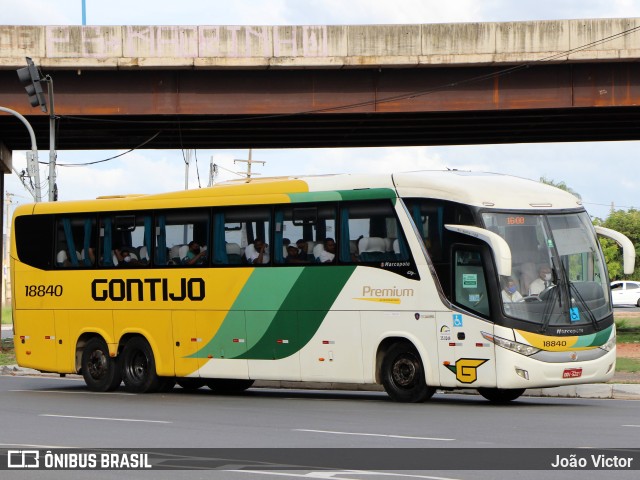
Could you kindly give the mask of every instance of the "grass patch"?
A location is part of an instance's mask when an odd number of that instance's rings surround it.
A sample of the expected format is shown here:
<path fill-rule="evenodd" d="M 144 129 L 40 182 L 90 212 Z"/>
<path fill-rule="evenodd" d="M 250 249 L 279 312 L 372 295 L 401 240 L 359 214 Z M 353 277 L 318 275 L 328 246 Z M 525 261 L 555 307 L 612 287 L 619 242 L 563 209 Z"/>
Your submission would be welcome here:
<path fill-rule="evenodd" d="M 636 359 L 630 358 L 618 357 L 616 364 L 616 371 L 621 372 L 626 372 L 633 373 L 640 372 L 640 359 Z"/>
<path fill-rule="evenodd" d="M 624 315 L 624 316 L 614 314 L 615 321 L 617 328 L 640 328 L 640 313 L 637 314 L 637 316 Z"/>
<path fill-rule="evenodd" d="M 616 336 L 616 340 L 618 344 L 623 343 L 640 343 L 640 333 L 631 333 L 622 331 L 618 331 Z"/>
<path fill-rule="evenodd" d="M 640 343 L 640 316 L 636 317 L 625 316 L 623 317 L 619 317 L 615 319 L 617 334 L 617 343 Z"/>
<path fill-rule="evenodd" d="M 12 365 L 16 364 L 15 351 L 14 353 L 13 339 L 2 339 L 2 347 L 0 351 L 0 366 L 7 365 Z"/>
<path fill-rule="evenodd" d="M 4 324 L 11 324 L 12 322 L 12 310 L 10 306 L 4 306 L 3 308 L 2 306 L 1 317 L 1 323 Z"/>

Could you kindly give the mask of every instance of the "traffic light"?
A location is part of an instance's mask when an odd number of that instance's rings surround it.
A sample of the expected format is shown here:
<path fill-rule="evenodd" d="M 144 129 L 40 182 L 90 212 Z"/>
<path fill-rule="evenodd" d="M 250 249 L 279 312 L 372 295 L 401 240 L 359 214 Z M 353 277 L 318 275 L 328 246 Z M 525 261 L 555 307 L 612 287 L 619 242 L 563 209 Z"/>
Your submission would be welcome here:
<path fill-rule="evenodd" d="M 47 112 L 46 101 L 41 83 L 41 79 L 37 68 L 31 58 L 26 57 L 27 63 L 27 67 L 24 67 L 17 70 L 18 77 L 21 83 L 24 87 L 28 95 L 31 106 L 34 107 L 40 106 L 43 112 Z"/>

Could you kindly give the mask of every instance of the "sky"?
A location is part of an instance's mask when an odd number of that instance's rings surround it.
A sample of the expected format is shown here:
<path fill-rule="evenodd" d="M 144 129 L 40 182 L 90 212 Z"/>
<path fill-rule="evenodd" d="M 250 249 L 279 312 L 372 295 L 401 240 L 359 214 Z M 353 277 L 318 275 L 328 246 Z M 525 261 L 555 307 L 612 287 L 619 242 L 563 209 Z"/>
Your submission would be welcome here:
<path fill-rule="evenodd" d="M 471 146 L 253 150 L 252 157 L 267 164 L 254 166 L 254 170 L 265 176 L 341 173 L 385 173 L 426 169 L 460 169 L 503 173 L 538 180 L 542 177 L 566 184 L 581 195 L 585 207 L 592 216 L 606 218 L 613 204 L 616 209 L 640 208 L 640 171 L 637 152 L 640 142 L 575 143 L 486 145 Z M 86 0 L 87 25 L 312 25 L 396 24 L 515 21 L 595 18 L 640 17 L 640 0 L 393 0 L 226 0 L 136 1 L 133 9 L 131 0 Z M 111 161 L 87 167 L 57 167 L 59 200 L 82 200 L 104 195 L 174 191 L 185 189 L 185 164 L 183 152 L 178 150 L 138 150 Z M 0 0 L 0 25 L 80 25 L 82 21 L 82 0 Z M 209 163 L 219 165 L 217 182 L 240 177 L 234 173 L 243 170 L 243 164 L 234 164 L 234 159 L 247 159 L 248 150 L 197 150 L 188 170 L 189 188 L 206 187 L 209 180 Z M 104 159 L 119 154 L 123 151 L 58 151 L 58 163 L 80 163 Z M 5 190 L 13 195 L 13 205 L 31 202 L 32 198 L 15 174 L 5 176 Z M 26 164 L 24 152 L 13 152 L 13 163 L 19 172 Z M 48 151 L 40 151 L 40 160 L 48 161 Z M 46 180 L 47 172 L 43 165 L 40 176 Z"/>

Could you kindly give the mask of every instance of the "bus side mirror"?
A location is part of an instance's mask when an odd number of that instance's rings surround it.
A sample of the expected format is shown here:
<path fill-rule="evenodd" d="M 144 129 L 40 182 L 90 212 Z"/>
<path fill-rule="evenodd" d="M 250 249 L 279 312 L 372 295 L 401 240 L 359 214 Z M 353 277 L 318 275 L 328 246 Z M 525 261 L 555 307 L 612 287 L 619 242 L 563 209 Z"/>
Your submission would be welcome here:
<path fill-rule="evenodd" d="M 594 226 L 595 230 L 597 234 L 615 241 L 623 250 L 623 270 L 624 274 L 629 275 L 634 272 L 636 252 L 633 244 L 630 239 L 623 234 L 614 230 L 599 226 Z"/>
<path fill-rule="evenodd" d="M 512 257 L 510 248 L 506 241 L 499 235 L 483 228 L 473 226 L 461 225 L 456 225 L 446 224 L 445 227 L 448 230 L 476 238 L 488 244 L 492 251 L 496 262 L 497 271 L 498 275 L 507 277 L 511 276 L 512 264 Z"/>

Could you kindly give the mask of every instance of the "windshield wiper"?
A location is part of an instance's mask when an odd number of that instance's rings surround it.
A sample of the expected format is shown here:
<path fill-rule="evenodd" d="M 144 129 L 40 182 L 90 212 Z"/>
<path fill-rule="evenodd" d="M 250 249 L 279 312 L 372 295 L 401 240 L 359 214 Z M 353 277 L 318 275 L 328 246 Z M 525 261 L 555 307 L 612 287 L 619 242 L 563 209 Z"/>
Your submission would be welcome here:
<path fill-rule="evenodd" d="M 543 316 L 543 321 L 539 330 L 540 333 L 545 333 L 547 329 L 551 319 L 551 312 L 555 303 L 558 292 L 557 286 L 552 286 L 550 289 L 549 296 L 545 299 L 546 301 L 545 307 L 542 314 Z M 561 306 L 561 300 L 560 302 L 560 308 Z"/>
<path fill-rule="evenodd" d="M 592 311 L 588 307 L 586 302 L 583 298 L 575 284 L 572 282 L 570 282 L 570 289 L 574 292 L 575 296 L 578 300 L 580 305 L 593 325 L 595 330 L 600 330 L 600 327 Z"/>

